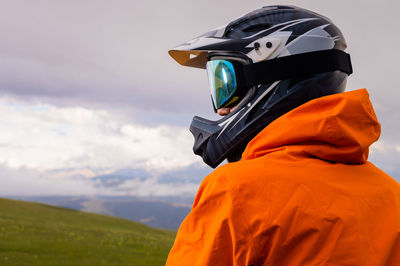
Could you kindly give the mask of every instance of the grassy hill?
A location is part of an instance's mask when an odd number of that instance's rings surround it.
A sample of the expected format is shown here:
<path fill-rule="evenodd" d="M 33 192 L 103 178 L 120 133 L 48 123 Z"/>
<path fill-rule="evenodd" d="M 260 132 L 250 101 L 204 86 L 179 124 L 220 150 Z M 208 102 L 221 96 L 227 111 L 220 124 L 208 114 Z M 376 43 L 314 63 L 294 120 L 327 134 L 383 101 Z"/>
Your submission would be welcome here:
<path fill-rule="evenodd" d="M 141 224 L 119 218 L 87 213 L 56 207 L 34 203 L 0 199 L 0 265 L 164 265 L 169 250 L 173 243 L 175 232 L 163 230 L 154 229 Z"/>

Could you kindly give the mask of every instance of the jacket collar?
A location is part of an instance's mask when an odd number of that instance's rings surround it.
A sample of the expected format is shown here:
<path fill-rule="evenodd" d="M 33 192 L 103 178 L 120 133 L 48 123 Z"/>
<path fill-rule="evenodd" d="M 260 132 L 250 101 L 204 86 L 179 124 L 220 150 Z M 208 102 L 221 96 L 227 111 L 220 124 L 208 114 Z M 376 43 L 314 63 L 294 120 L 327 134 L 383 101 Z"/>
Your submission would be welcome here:
<path fill-rule="evenodd" d="M 242 156 L 242 160 L 247 160 L 259 157 L 280 149 L 284 146 L 289 146 L 311 156 L 319 158 L 323 160 L 330 161 L 348 163 L 364 163 L 368 158 L 369 146 L 379 138 L 380 134 L 380 125 L 375 114 L 366 89 L 362 89 L 323 97 L 308 102 L 289 112 L 277 119 L 260 132 L 247 146 Z"/>

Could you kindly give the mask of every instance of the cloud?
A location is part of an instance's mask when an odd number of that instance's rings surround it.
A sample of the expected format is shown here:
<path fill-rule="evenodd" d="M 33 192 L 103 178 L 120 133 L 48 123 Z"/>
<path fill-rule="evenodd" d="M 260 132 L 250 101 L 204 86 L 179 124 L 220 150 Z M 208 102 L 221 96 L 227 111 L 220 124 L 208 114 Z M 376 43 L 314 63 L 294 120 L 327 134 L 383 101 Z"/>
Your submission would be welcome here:
<path fill-rule="evenodd" d="M 122 176 L 117 176 L 122 179 L 118 182 L 112 183 L 114 177 L 109 176 L 108 179 L 95 178 L 86 178 L 82 176 L 74 176 L 74 172 L 47 172 L 25 167 L 13 168 L 0 164 L 0 197 L 15 196 L 112 196 L 158 197 L 169 196 L 188 196 L 193 197 L 198 188 L 200 182 L 187 182 L 183 179 L 177 176 L 175 181 L 167 183 L 160 182 L 158 176 L 149 176 L 146 178 L 139 178 L 134 175 Z"/>
<path fill-rule="evenodd" d="M 37 170 L 24 167 L 16 168 L 11 168 L 3 164 L 0 164 L 0 194 L 2 197 L 7 196 L 16 196 L 24 195 L 28 196 L 51 195 L 96 195 L 96 189 L 88 181 L 88 180 L 63 176 L 51 175 Z"/>
<path fill-rule="evenodd" d="M 92 172 L 131 167 L 137 167 L 149 169 L 153 171 L 162 171 L 187 166 L 198 160 L 191 153 L 192 137 L 186 128 L 162 124 L 153 127 L 130 123 L 106 110 L 89 109 L 81 107 L 59 107 L 48 104 L 23 102 L 4 96 L 0 101 L 0 147 L 0 162 L 14 168 L 25 167 L 46 171 L 61 169 L 70 169 Z"/>
<path fill-rule="evenodd" d="M 169 183 L 167 184 L 163 183 L 159 183 L 157 178 L 148 178 L 144 180 L 134 179 L 127 180 L 123 183 L 115 188 L 113 190 L 121 195 L 133 195 L 141 197 L 156 196 L 193 196 L 196 192 L 200 183 Z"/>
<path fill-rule="evenodd" d="M 399 163 L 400 155 L 400 151 L 398 141 L 397 139 L 396 142 L 388 140 L 380 140 L 372 145 L 370 149 L 370 153 L 369 160 L 377 166 L 400 182 L 400 167 Z"/>

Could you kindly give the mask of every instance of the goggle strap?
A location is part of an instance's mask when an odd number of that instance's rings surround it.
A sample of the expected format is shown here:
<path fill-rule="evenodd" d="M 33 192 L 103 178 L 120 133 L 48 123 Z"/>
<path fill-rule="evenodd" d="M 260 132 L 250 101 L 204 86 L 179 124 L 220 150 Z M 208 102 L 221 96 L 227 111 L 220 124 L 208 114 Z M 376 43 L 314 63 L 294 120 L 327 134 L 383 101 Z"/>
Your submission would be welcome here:
<path fill-rule="evenodd" d="M 242 66 L 243 70 L 243 78 L 244 78 L 242 86 L 247 87 L 255 86 L 256 85 L 275 81 L 321 73 L 339 70 L 349 75 L 353 73 L 351 62 L 350 55 L 340 50 L 334 49 L 329 50 L 324 50 L 287 56 Z"/>

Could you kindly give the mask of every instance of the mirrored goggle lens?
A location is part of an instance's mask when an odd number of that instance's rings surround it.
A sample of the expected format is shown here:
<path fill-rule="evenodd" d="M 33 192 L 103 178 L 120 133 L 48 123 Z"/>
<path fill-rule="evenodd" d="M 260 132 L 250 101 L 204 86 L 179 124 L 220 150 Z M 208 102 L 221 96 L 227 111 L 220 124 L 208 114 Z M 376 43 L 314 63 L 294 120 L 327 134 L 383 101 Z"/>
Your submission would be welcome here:
<path fill-rule="evenodd" d="M 237 89 L 237 85 L 235 72 L 233 64 L 231 62 L 224 60 L 210 60 L 206 65 L 209 83 L 212 98 L 215 109 L 218 109 L 231 102 L 233 96 Z"/>

